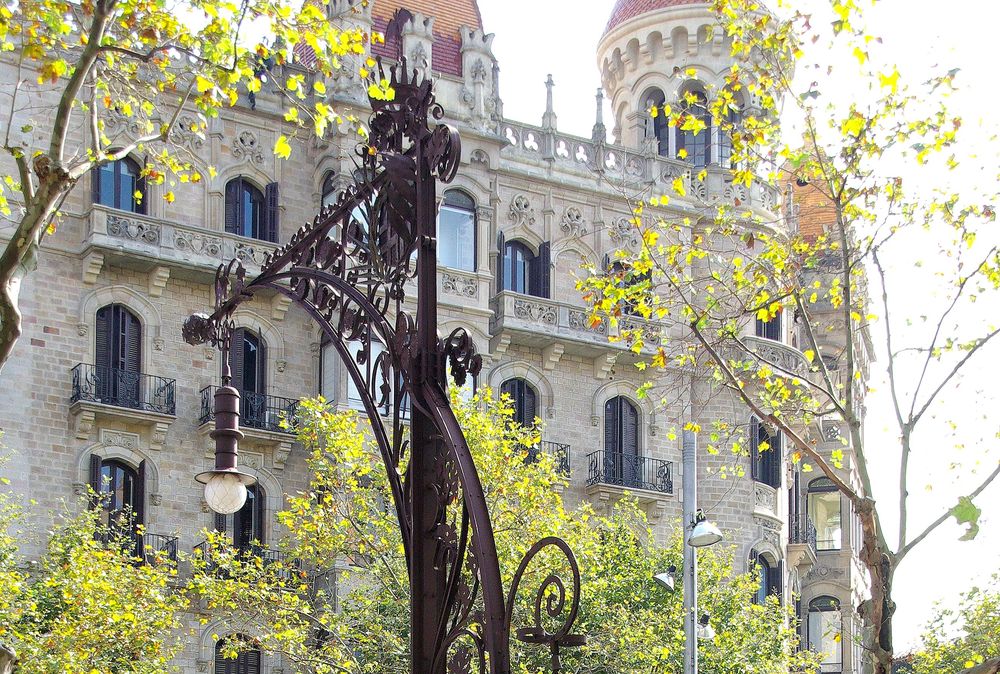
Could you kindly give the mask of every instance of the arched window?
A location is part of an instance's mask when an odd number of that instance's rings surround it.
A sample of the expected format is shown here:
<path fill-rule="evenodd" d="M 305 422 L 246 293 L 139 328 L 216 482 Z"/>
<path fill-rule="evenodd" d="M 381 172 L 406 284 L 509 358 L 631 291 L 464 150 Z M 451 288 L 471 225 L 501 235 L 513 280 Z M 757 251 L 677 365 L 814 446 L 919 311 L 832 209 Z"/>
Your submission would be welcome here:
<path fill-rule="evenodd" d="M 751 569 L 756 569 L 758 576 L 757 590 L 754 598 L 754 602 L 761 605 L 765 603 L 767 596 L 774 595 L 780 598 L 782 594 L 783 571 L 781 562 L 772 562 L 764 555 L 758 554 L 754 549 L 751 553 L 750 564 Z"/>
<path fill-rule="evenodd" d="M 122 304 L 109 304 L 98 310 L 95 323 L 95 362 L 93 381 L 96 397 L 99 402 L 120 407 L 139 408 L 142 404 L 140 384 L 142 332 L 140 320 Z"/>
<path fill-rule="evenodd" d="M 677 147 L 678 153 L 682 148 L 686 153 L 686 160 L 697 168 L 707 167 L 710 162 L 711 131 L 712 121 L 711 114 L 708 108 L 707 98 L 703 92 L 695 91 L 683 95 L 681 103 L 682 112 L 679 118 L 677 128 Z M 697 131 L 690 126 L 689 118 L 700 120 L 704 127 Z"/>
<path fill-rule="evenodd" d="M 335 184 L 335 173 L 332 171 L 326 173 L 322 184 L 321 201 L 321 208 L 325 208 L 336 203 L 337 199 L 337 192 Z"/>
<path fill-rule="evenodd" d="M 502 234 L 499 239 L 502 261 L 499 272 L 498 289 L 545 298 L 549 298 L 550 280 L 550 246 L 547 241 L 541 245 L 537 257 L 526 244 L 520 241 L 504 242 Z"/>
<path fill-rule="evenodd" d="M 514 421 L 523 427 L 532 427 L 538 414 L 537 401 L 537 392 L 525 379 L 515 378 L 503 382 L 500 388 L 501 394 L 509 396 L 514 410 Z"/>
<path fill-rule="evenodd" d="M 263 338 L 251 330 L 244 328 L 239 328 L 233 332 L 230 354 L 231 385 L 239 391 L 241 396 L 241 424 L 254 428 L 268 428 L 270 423 L 266 392 L 267 372 L 267 346 Z"/>
<path fill-rule="evenodd" d="M 810 601 L 807 628 L 807 637 L 810 650 L 822 655 L 821 672 L 841 672 L 843 663 L 842 642 L 842 623 L 839 600 L 829 596 L 821 596 Z"/>
<path fill-rule="evenodd" d="M 142 176 L 139 164 L 130 158 L 123 159 L 104 164 L 92 173 L 93 201 L 101 205 L 145 215 L 146 209 L 145 203 L 146 181 Z"/>
<path fill-rule="evenodd" d="M 215 649 L 215 663 L 214 674 L 261 674 L 261 652 L 257 648 L 240 652 L 235 659 L 226 659 L 223 654 L 226 645 L 224 640 L 218 640 Z"/>
<path fill-rule="evenodd" d="M 807 509 L 808 515 L 816 529 L 816 546 L 818 550 L 840 550 L 842 540 L 842 520 L 841 497 L 836 485 L 828 478 L 822 477 L 809 482 L 807 493 Z"/>
<path fill-rule="evenodd" d="M 111 527 L 130 527 L 134 524 L 142 524 L 144 519 L 143 488 L 139 472 L 124 462 L 117 460 L 103 460 L 100 464 L 100 479 L 98 493 L 100 494 L 102 511 L 101 516 L 102 524 Z"/>
<path fill-rule="evenodd" d="M 669 156 L 669 138 L 670 128 L 669 123 L 670 119 L 669 115 L 664 113 L 665 96 L 661 90 L 653 90 L 646 95 L 645 111 L 652 116 L 647 125 L 647 138 L 656 138 L 658 154 L 662 156 Z M 653 108 L 657 108 L 654 115 Z"/>
<path fill-rule="evenodd" d="M 464 191 L 452 189 L 445 192 L 438 219 L 438 261 L 442 265 L 468 271 L 476 271 L 476 206 L 473 198 Z"/>
<path fill-rule="evenodd" d="M 752 464 L 752 476 L 754 480 L 776 488 L 780 487 L 781 479 L 782 453 L 782 439 L 779 431 L 771 435 L 765 425 L 755 417 L 750 422 L 750 453 Z"/>
<path fill-rule="evenodd" d="M 278 183 L 268 183 L 263 193 L 247 179 L 239 177 L 227 182 L 225 193 L 225 228 L 227 232 L 250 238 L 273 242 L 277 242 L 278 218 Z"/>

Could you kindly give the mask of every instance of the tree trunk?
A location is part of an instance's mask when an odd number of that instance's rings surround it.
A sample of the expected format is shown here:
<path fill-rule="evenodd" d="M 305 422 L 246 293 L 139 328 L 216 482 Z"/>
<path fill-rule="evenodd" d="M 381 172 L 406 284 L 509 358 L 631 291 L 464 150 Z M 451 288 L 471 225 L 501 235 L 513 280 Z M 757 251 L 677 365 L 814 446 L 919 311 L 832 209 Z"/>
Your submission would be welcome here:
<path fill-rule="evenodd" d="M 863 541 L 859 559 L 869 571 L 871 582 L 871 597 L 860 604 L 858 610 L 865 624 L 865 635 L 863 641 L 866 653 L 871 657 L 874 674 L 891 674 L 893 662 L 892 619 L 896 606 L 892 598 L 892 582 L 895 570 L 895 559 L 891 552 L 883 547 L 878 536 L 874 500 L 870 498 L 859 498 L 853 504 L 861 523 Z"/>
<path fill-rule="evenodd" d="M 12 674 L 16 658 L 16 653 L 4 645 L 0 644 L 0 674 Z"/>
<path fill-rule="evenodd" d="M 963 670 L 962 674 L 1000 674 L 1000 658 L 994 658 L 976 666 Z"/>

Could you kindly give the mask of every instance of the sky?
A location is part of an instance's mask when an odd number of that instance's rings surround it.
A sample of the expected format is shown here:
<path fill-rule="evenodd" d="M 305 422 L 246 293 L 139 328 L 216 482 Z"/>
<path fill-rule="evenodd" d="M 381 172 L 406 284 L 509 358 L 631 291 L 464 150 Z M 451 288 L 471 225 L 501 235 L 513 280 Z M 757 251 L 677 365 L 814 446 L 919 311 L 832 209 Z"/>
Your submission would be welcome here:
<path fill-rule="evenodd" d="M 994 46 L 1000 21 L 1000 4 L 992 0 L 951 0 L 945 3 L 926 0 L 883 0 L 867 15 L 871 32 L 883 38 L 875 48 L 885 62 L 897 64 L 902 74 L 918 81 L 925 74 L 959 67 L 958 92 L 951 101 L 953 111 L 963 119 L 965 161 L 954 174 L 929 174 L 933 185 L 967 190 L 977 183 L 995 189 L 998 166 L 995 156 L 982 149 L 991 146 L 990 136 L 1000 131 L 996 110 Z M 540 125 L 545 103 L 545 79 L 550 73 L 555 83 L 554 105 L 560 131 L 589 137 L 595 118 L 595 94 L 600 82 L 595 53 L 614 0 L 479 0 L 486 32 L 495 33 L 494 50 L 501 68 L 501 94 L 507 119 Z M 989 418 L 1000 400 L 990 386 L 1000 371 L 996 350 L 979 361 L 955 392 L 929 417 L 911 467 L 911 531 L 918 531 L 947 507 L 975 480 L 969 470 L 995 465 L 998 449 L 996 416 Z M 994 485 L 978 502 L 984 509 L 981 534 L 973 542 L 958 542 L 962 529 L 949 521 L 917 548 L 900 568 L 894 588 L 898 608 L 895 621 L 896 648 L 900 653 L 914 647 L 936 601 L 953 604 L 958 593 L 984 581 L 1000 567 L 1000 485 Z M 915 239 L 886 262 L 892 281 L 889 288 L 900 312 L 893 324 L 903 339 L 922 340 L 928 330 L 919 317 L 942 298 L 939 288 L 921 280 L 929 275 L 914 270 L 914 255 L 925 252 Z M 884 505 L 895 503 L 896 452 L 876 452 L 883 442 L 890 447 L 895 444 L 883 362 L 873 364 L 865 432 L 872 459 L 876 495 Z M 983 317 L 1000 317 L 1000 301 L 978 304 L 979 316 L 963 315 L 963 326 Z M 849 100 L 854 93 L 850 76 L 828 83 L 829 94 Z M 956 419 L 967 447 L 956 449 L 946 422 Z M 887 508 L 886 529 L 895 532 L 894 508 Z M 906 178 L 909 170 L 903 164 L 899 172 Z M 885 331 L 876 327 L 876 340 Z"/>

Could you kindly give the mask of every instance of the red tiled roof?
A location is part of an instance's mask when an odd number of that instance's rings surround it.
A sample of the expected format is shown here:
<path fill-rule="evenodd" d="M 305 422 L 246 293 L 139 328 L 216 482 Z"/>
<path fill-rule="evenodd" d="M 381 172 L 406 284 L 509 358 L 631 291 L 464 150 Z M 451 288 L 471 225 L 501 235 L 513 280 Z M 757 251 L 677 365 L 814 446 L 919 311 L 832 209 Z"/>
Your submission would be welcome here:
<path fill-rule="evenodd" d="M 708 0 L 617 0 L 606 27 L 605 32 L 606 34 L 619 25 L 642 14 L 664 8 L 705 2 Z"/>
<path fill-rule="evenodd" d="M 434 41 L 432 47 L 431 61 L 434 71 L 457 76 L 462 76 L 461 41 L 460 27 L 465 26 L 470 28 L 482 30 L 482 19 L 477 0 L 375 0 L 373 6 L 373 17 L 375 21 L 375 30 L 382 32 L 396 10 L 402 8 L 434 18 Z M 373 54 L 394 57 L 398 48 L 394 45 L 373 45 Z"/>

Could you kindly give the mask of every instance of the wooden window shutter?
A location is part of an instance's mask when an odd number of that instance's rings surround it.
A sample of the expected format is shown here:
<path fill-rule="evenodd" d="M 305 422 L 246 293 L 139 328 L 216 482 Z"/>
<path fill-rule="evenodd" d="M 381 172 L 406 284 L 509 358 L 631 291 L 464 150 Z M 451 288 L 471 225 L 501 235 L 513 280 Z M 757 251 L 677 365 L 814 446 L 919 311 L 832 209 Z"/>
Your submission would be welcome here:
<path fill-rule="evenodd" d="M 258 341 L 256 371 L 256 393 L 265 394 L 266 392 L 268 352 L 267 345 L 262 337 Z"/>
<path fill-rule="evenodd" d="M 92 204 L 100 204 L 101 180 L 101 169 L 99 166 L 94 168 L 90 171 Z"/>
<path fill-rule="evenodd" d="M 260 651 L 254 650 L 241 654 L 244 658 L 244 669 L 238 674 L 260 674 L 261 670 L 261 655 Z"/>
<path fill-rule="evenodd" d="M 749 435 L 750 445 L 751 475 L 753 480 L 761 480 L 760 469 L 760 458 L 759 441 L 760 425 L 758 420 L 755 417 L 751 419 Z"/>
<path fill-rule="evenodd" d="M 243 371 L 244 365 L 245 328 L 238 328 L 233 332 L 230 350 L 231 385 L 239 391 L 244 391 L 244 375 Z"/>
<path fill-rule="evenodd" d="M 768 570 L 769 576 L 768 583 L 770 593 L 776 596 L 780 599 L 782 596 L 783 574 L 783 562 L 779 561 L 776 565 Z"/>
<path fill-rule="evenodd" d="M 135 187 L 136 191 L 140 192 L 142 196 L 141 200 L 136 202 L 133 196 L 132 202 L 136 213 L 143 214 L 147 214 L 147 182 L 146 178 L 142 173 L 148 161 L 144 160 L 143 165 L 137 167 Z"/>
<path fill-rule="evenodd" d="M 543 242 L 539 248 L 539 252 L 533 261 L 534 265 L 531 281 L 535 287 L 531 294 L 537 297 L 546 298 L 551 298 L 551 247 L 550 242 Z"/>
<path fill-rule="evenodd" d="M 225 231 L 234 234 L 241 233 L 241 229 L 242 183 L 242 179 L 236 178 L 226 184 L 225 193 Z"/>
<path fill-rule="evenodd" d="M 622 420 L 622 452 L 629 455 L 638 456 L 639 452 L 638 441 L 638 412 L 636 408 L 623 398 L 619 398 L 621 409 L 620 413 Z"/>
<path fill-rule="evenodd" d="M 121 368 L 130 372 L 141 372 L 141 323 L 136 316 L 123 307 L 118 307 L 121 325 L 122 343 L 124 353 Z"/>
<path fill-rule="evenodd" d="M 506 252 L 505 238 L 502 232 L 498 232 L 497 239 L 497 243 L 499 254 L 497 262 L 496 279 L 496 293 L 502 292 L 505 288 L 505 281 L 504 276 L 505 272 Z"/>
<path fill-rule="evenodd" d="M 279 206 L 279 185 L 275 181 L 265 186 L 264 239 L 275 244 L 278 240 L 279 218 L 280 211 Z"/>
<path fill-rule="evenodd" d="M 89 473 L 88 478 L 90 487 L 96 495 L 100 495 L 102 484 L 102 457 L 93 452 L 89 459 Z M 94 496 L 90 502 L 90 507 L 93 508 L 99 506 L 99 496 Z"/>
<path fill-rule="evenodd" d="M 537 397 L 533 388 L 522 380 L 521 383 L 522 413 L 525 426 L 533 425 L 534 421 L 537 416 Z"/>
<path fill-rule="evenodd" d="M 614 398 L 606 402 L 605 407 L 605 437 L 604 446 L 606 452 L 621 452 L 619 428 L 620 424 L 618 398 Z"/>
<path fill-rule="evenodd" d="M 132 505 L 135 517 L 135 523 L 139 525 L 144 525 L 146 521 L 145 503 L 146 497 L 146 461 L 144 460 L 139 463 L 134 494 L 134 502 Z"/>
<path fill-rule="evenodd" d="M 222 533 L 226 532 L 228 528 L 227 525 L 227 516 L 219 513 L 214 513 L 214 519 L 213 526 L 216 531 Z"/>
<path fill-rule="evenodd" d="M 111 336 L 113 305 L 109 305 L 99 309 L 96 315 L 95 326 L 95 366 L 98 368 L 107 368 L 112 367 L 111 346 Z M 99 379 L 107 374 L 99 370 L 97 374 Z"/>
<path fill-rule="evenodd" d="M 261 545 L 265 545 L 265 529 L 264 525 L 266 512 L 266 494 L 257 484 L 256 489 L 255 510 L 253 525 L 253 538 L 258 541 Z"/>

